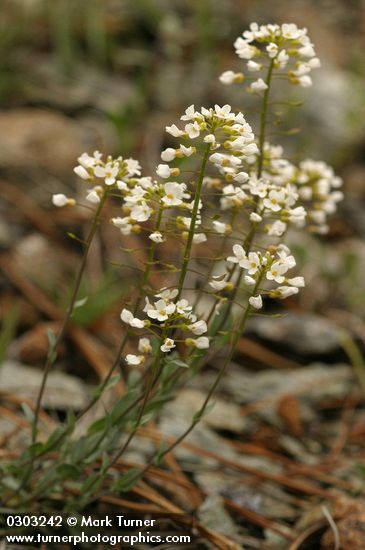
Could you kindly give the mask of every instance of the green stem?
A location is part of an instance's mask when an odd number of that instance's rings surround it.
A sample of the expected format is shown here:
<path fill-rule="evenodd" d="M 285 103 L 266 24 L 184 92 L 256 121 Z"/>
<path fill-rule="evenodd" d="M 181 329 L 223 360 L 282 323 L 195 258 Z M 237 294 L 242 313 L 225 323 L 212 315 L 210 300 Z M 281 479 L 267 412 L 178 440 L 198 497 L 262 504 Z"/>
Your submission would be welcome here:
<path fill-rule="evenodd" d="M 189 231 L 183 259 L 182 266 L 178 283 L 178 294 L 176 298 L 176 302 L 180 298 L 185 280 L 190 259 L 191 251 L 194 237 L 197 218 L 199 210 L 199 206 L 206 167 L 210 152 L 211 144 L 208 143 L 204 154 L 201 166 L 196 190 Z"/>
<path fill-rule="evenodd" d="M 87 238 L 83 255 L 76 279 L 73 291 L 63 322 L 55 340 L 51 345 L 44 368 L 42 380 L 37 399 L 34 417 L 32 425 L 31 445 L 35 444 L 37 436 L 37 431 L 42 401 L 49 373 L 51 368 L 54 363 L 56 350 L 65 333 L 73 312 L 76 300 L 86 266 L 88 256 L 91 245 L 99 224 L 101 213 L 108 195 L 108 191 L 106 191 L 101 199 L 96 211 L 89 234 Z M 20 487 L 24 487 L 28 482 L 32 472 L 35 458 L 33 453 L 27 470 L 26 471 Z"/>
<path fill-rule="evenodd" d="M 156 457 L 162 458 L 172 451 L 176 447 L 189 435 L 200 421 L 204 414 L 210 401 L 226 370 L 232 359 L 237 344 L 244 330 L 250 313 L 252 309 L 252 305 L 248 304 L 246 309 L 238 326 L 238 329 L 235 334 L 231 346 L 230 351 L 225 361 L 209 391 L 200 409 L 187 429 L 166 449 L 161 453 L 156 454 L 154 458 L 143 468 L 139 474 L 139 477 L 143 476 L 148 469 L 155 464 Z M 261 273 L 256 283 L 251 296 L 255 296 L 262 280 L 263 273 Z"/>

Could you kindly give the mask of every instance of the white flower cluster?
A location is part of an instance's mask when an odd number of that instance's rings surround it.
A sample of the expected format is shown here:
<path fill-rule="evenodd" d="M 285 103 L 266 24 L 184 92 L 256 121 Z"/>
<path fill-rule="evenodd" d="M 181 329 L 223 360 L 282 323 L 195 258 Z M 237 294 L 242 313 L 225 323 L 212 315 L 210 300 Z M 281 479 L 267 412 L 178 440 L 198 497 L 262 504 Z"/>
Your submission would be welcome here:
<path fill-rule="evenodd" d="M 250 30 L 244 31 L 243 36 L 237 38 L 234 45 L 238 57 L 247 60 L 246 67 L 249 73 L 258 74 L 267 67 L 267 60 L 271 61 L 274 69 L 284 71 L 291 83 L 305 87 L 312 86 L 312 81 L 309 74 L 312 69 L 320 67 L 320 61 L 316 56 L 314 48 L 307 34 L 307 28 L 299 28 L 294 24 L 287 23 L 280 25 L 276 24 L 260 25 L 251 22 Z M 230 84 L 242 81 L 244 77 L 242 73 L 235 73 L 231 71 L 226 71 L 220 76 L 221 83 Z M 250 84 L 249 90 L 253 92 L 260 92 L 266 90 L 268 86 L 267 81 L 260 77 Z"/>
<path fill-rule="evenodd" d="M 199 338 L 184 338 L 185 345 L 199 349 L 207 349 L 209 346 L 209 337 L 201 336 L 207 332 L 207 325 L 205 321 L 198 318 L 192 311 L 192 307 L 186 299 L 182 299 L 176 300 L 178 293 L 178 289 L 170 289 L 162 288 L 155 296 L 156 300 L 151 303 L 147 296 L 145 299 L 146 303 L 143 310 L 149 319 L 144 320 L 134 317 L 133 313 L 127 309 L 123 309 L 121 313 L 121 318 L 124 323 L 134 328 L 148 328 L 152 326 L 191 332 Z M 126 359 L 127 363 L 131 365 L 138 365 L 145 361 L 145 355 L 139 355 L 127 354 Z M 152 348 L 149 339 L 143 338 L 139 340 L 138 350 L 144 353 L 152 353 Z M 166 337 L 160 347 L 162 352 L 167 353 L 177 346 L 172 338 Z"/>
<path fill-rule="evenodd" d="M 343 183 L 341 178 L 335 175 L 333 169 L 324 162 L 307 159 L 300 163 L 296 176 L 296 181 L 298 185 L 298 192 L 301 200 L 306 204 L 308 213 L 309 229 L 313 232 L 324 234 L 328 232 L 327 216 L 336 212 L 337 207 L 337 203 L 344 199 L 343 193 L 339 189 Z"/>
<path fill-rule="evenodd" d="M 327 216 L 334 213 L 337 208 L 337 203 L 343 199 L 343 194 L 339 189 L 342 185 L 342 180 L 334 174 L 333 169 L 321 161 L 306 160 L 296 166 L 282 157 L 283 151 L 282 146 L 274 146 L 265 142 L 262 174 L 259 180 L 256 175 L 256 167 L 257 157 L 250 161 L 246 168 L 247 172 L 235 172 L 232 183 L 215 182 L 215 188 L 220 189 L 222 194 L 220 201 L 221 210 L 238 209 L 244 205 L 250 212 L 249 217 L 251 222 L 262 223 L 268 235 L 274 237 L 281 237 L 291 225 L 301 228 L 307 223 L 310 231 L 322 234 L 328 232 Z M 216 231 L 225 234 L 225 226 L 224 222 L 219 222 Z"/>
<path fill-rule="evenodd" d="M 208 158 L 223 174 L 236 173 L 237 169 L 245 158 L 251 158 L 258 150 L 252 129 L 241 112 L 234 114 L 230 105 L 218 106 L 208 109 L 202 107 L 200 111 L 195 111 L 195 106 L 191 105 L 186 109 L 185 114 L 180 118 L 186 123 L 183 131 L 175 125 L 165 127 L 166 131 L 173 136 L 193 140 L 200 138 L 205 143 L 210 144 L 211 152 L 223 147 L 227 153 L 214 153 Z M 169 162 L 181 154 L 181 144 L 179 150 L 167 149 L 163 155 L 169 150 L 169 156 L 164 157 Z M 159 165 L 159 173 L 161 177 L 161 166 L 167 171 L 166 165 Z M 189 151 L 197 152 L 195 148 L 190 147 Z"/>
<path fill-rule="evenodd" d="M 260 251 L 247 253 L 240 244 L 233 245 L 233 255 L 227 258 L 227 262 L 238 264 L 240 268 L 244 269 L 246 273 L 244 280 L 247 286 L 254 286 L 254 295 L 249 298 L 249 304 L 256 309 L 261 309 L 263 305 L 262 298 L 262 293 L 268 294 L 271 298 L 279 298 L 283 299 L 298 293 L 300 287 L 304 287 L 305 285 L 303 277 L 286 278 L 286 273 L 296 265 L 295 259 L 287 246 L 281 244 L 276 247 L 272 247 L 263 254 Z M 260 288 L 265 280 L 271 283 L 276 283 L 280 286 L 266 290 Z"/>
<path fill-rule="evenodd" d="M 135 176 L 140 176 L 141 172 L 140 164 L 136 160 L 131 158 L 127 159 L 120 157 L 116 159 L 108 156 L 106 162 L 102 160 L 102 155 L 99 151 L 95 151 L 92 156 L 84 152 L 78 159 L 79 164 L 74 168 L 74 172 L 82 179 L 88 182 L 92 187 L 88 190 L 86 198 L 89 202 L 96 204 L 99 203 L 104 193 L 104 186 L 120 188 L 127 181 Z"/>

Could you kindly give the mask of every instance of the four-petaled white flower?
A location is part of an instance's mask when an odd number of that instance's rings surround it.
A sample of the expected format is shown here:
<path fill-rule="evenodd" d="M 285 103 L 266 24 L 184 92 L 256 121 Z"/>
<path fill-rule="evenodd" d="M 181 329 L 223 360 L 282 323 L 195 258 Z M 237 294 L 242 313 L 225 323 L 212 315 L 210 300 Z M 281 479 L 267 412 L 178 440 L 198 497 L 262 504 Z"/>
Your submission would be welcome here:
<path fill-rule="evenodd" d="M 105 182 L 105 184 L 109 186 L 115 184 L 116 180 L 119 170 L 118 164 L 114 164 L 109 162 L 103 166 L 96 166 L 94 170 L 94 175 L 99 178 L 103 178 Z"/>
<path fill-rule="evenodd" d="M 161 298 L 154 304 L 147 302 L 144 310 L 150 318 L 161 322 L 167 320 L 169 316 L 175 312 L 176 306 L 174 303 L 169 303 Z"/>
<path fill-rule="evenodd" d="M 169 182 L 163 185 L 164 192 L 164 196 L 162 198 L 163 203 L 167 206 L 178 206 L 183 203 L 183 199 L 186 195 L 185 190 L 186 192 L 186 185 L 183 183 Z"/>

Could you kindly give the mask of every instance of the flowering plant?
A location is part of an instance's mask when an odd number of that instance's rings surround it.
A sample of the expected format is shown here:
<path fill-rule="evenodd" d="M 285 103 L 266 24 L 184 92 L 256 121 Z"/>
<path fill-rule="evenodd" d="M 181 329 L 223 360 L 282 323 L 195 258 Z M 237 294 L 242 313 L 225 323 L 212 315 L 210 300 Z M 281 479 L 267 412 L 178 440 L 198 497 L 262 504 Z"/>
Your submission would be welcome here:
<path fill-rule="evenodd" d="M 166 127 L 168 147 L 161 152 L 161 162 L 152 176 L 144 174 L 138 160 L 102 156 L 99 152 L 79 156 L 75 172 L 86 184 L 85 199 L 94 210 L 93 220 L 69 308 L 61 331 L 52 341 L 33 422 L 32 446 L 27 455 L 21 478 L 20 493 L 34 484 L 31 479 L 43 456 L 56 446 L 61 447 L 66 461 L 82 473 L 82 464 L 91 457 L 95 461 L 107 453 L 107 457 L 93 478 L 81 486 L 81 507 L 92 498 L 116 462 L 127 449 L 138 430 L 170 397 L 184 375 L 201 367 L 209 356 L 207 350 L 221 345 L 223 335 L 228 352 L 200 410 L 196 412 L 189 427 L 175 442 L 151 459 L 150 463 L 135 473 L 134 482 L 152 464 L 166 454 L 185 437 L 201 419 L 220 380 L 229 365 L 237 343 L 245 328 L 248 318 L 263 309 L 268 299 L 283 299 L 296 294 L 305 285 L 304 278 L 295 272 L 296 260 L 283 240 L 291 226 L 322 234 L 328 231 L 327 217 L 335 211 L 337 203 L 342 199 L 341 181 L 324 162 L 305 160 L 296 165 L 285 158 L 282 146 L 268 142 L 266 138 L 270 91 L 276 79 L 285 78 L 290 84 L 309 87 L 312 83 L 309 73 L 321 65 L 306 31 L 293 24 L 259 26 L 254 23 L 234 43 L 238 57 L 245 60 L 247 75 L 226 70 L 220 77 L 221 83 L 245 86 L 251 74 L 259 76 L 248 85 L 248 92 L 256 94 L 261 105 L 259 126 L 256 134 L 243 113 L 228 105 L 197 109 L 191 104 L 180 118 L 181 122 Z M 88 411 L 113 380 L 113 376 L 120 367 L 128 390 L 118 403 L 77 443 L 68 437 L 73 428 L 69 426 L 39 447 L 37 437 L 42 398 L 49 371 L 56 358 L 56 349 L 74 309 L 89 249 L 108 200 L 120 208 L 120 214 L 109 221 L 123 237 L 139 233 L 148 250 L 142 269 L 142 274 L 131 302 L 121 307 L 121 343 L 115 359 L 98 393 L 88 406 Z M 152 274 L 163 268 L 169 273 L 164 288 L 154 288 Z M 77 201 L 62 194 L 55 194 L 52 203 L 57 207 L 74 206 Z M 179 253 L 167 264 L 163 259 L 164 246 L 171 244 Z M 124 476 L 114 486 L 115 491 L 126 489 Z M 53 484 L 61 473 L 55 470 Z M 120 441 L 121 426 L 124 430 L 124 440 Z M 133 352 L 125 352 L 132 341 Z M 138 376 L 129 376 L 131 372 L 138 372 Z"/>

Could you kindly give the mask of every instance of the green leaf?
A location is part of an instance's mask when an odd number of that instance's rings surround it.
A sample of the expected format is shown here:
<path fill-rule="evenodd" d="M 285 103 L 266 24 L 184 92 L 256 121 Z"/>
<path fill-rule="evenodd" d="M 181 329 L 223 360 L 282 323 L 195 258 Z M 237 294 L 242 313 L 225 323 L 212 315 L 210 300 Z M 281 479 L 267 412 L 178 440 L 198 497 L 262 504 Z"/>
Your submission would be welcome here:
<path fill-rule="evenodd" d="M 193 422 L 200 422 L 202 418 L 209 414 L 214 407 L 215 406 L 215 402 L 212 402 L 207 405 L 204 410 L 200 409 L 193 417 Z"/>
<path fill-rule="evenodd" d="M 79 478 L 81 474 L 81 470 L 73 465 L 68 463 L 65 463 L 57 465 L 56 470 L 59 475 L 61 479 L 71 479 L 75 480 L 79 479 Z"/>
<path fill-rule="evenodd" d="M 140 476 L 140 470 L 133 468 L 123 475 L 117 480 L 112 484 L 112 490 L 116 492 L 126 492 L 130 490 L 137 482 Z"/>

